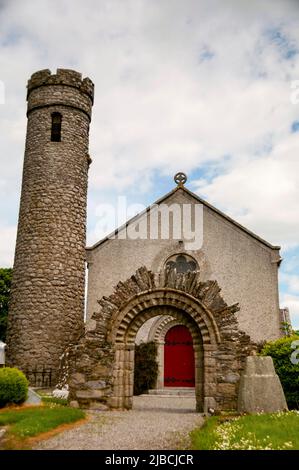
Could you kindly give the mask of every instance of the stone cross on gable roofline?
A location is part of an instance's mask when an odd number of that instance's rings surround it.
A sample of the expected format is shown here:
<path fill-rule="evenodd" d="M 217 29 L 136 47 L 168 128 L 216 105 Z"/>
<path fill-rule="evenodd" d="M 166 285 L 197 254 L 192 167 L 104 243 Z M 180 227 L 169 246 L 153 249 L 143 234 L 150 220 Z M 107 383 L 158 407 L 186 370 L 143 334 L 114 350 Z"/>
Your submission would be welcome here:
<path fill-rule="evenodd" d="M 187 175 L 183 172 L 179 172 L 175 174 L 174 179 L 175 183 L 179 186 L 177 187 L 183 187 L 187 180 Z"/>

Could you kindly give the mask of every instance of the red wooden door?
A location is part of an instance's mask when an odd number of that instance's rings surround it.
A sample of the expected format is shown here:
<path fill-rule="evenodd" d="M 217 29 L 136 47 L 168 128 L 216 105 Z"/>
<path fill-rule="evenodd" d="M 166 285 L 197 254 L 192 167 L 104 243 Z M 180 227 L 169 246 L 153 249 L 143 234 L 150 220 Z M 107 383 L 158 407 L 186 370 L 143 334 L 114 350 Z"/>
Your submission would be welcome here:
<path fill-rule="evenodd" d="M 195 387 L 195 370 L 193 344 L 192 337 L 187 327 L 183 326 L 173 326 L 167 333 L 165 337 L 164 356 L 164 387 Z"/>

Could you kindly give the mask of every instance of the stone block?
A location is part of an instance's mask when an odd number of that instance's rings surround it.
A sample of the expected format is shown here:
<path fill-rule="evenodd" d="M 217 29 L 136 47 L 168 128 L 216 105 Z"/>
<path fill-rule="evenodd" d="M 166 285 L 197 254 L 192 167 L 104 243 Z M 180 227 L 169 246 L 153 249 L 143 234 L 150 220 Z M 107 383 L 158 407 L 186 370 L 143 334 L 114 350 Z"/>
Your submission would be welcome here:
<path fill-rule="evenodd" d="M 107 404 L 108 402 L 109 407 L 114 408 L 119 408 L 120 406 L 120 398 L 115 396 L 109 398 Z"/>
<path fill-rule="evenodd" d="M 69 406 L 73 408 L 79 408 L 79 404 L 78 401 L 74 400 L 72 400 L 71 402 L 70 400 Z"/>
<path fill-rule="evenodd" d="M 283 390 L 278 376 L 275 371 L 272 358 L 270 357 L 250 356 L 246 358 L 245 368 L 240 380 L 238 400 L 238 411 L 244 413 L 257 413 L 261 412 L 270 413 L 288 410 L 287 405 Z"/>
<path fill-rule="evenodd" d="M 205 383 L 204 387 L 205 393 L 205 395 L 212 396 L 216 394 L 216 384 L 214 383 Z"/>
<path fill-rule="evenodd" d="M 213 369 L 216 365 L 216 360 L 214 358 L 210 357 L 205 357 L 204 360 L 204 366 L 206 367 L 210 366 L 208 367 L 213 367 Z"/>
<path fill-rule="evenodd" d="M 238 382 L 240 378 L 240 375 L 237 373 L 229 372 L 229 373 L 225 375 L 224 380 L 226 382 L 233 384 Z"/>
<path fill-rule="evenodd" d="M 93 331 L 95 330 L 97 325 L 95 320 L 91 319 L 88 321 L 87 322 L 85 326 L 86 331 Z"/>
<path fill-rule="evenodd" d="M 234 397 L 236 393 L 236 388 L 235 384 L 227 383 L 219 383 L 217 387 L 217 390 L 220 395 L 222 395 Z"/>
<path fill-rule="evenodd" d="M 102 380 L 97 380 L 99 381 L 90 381 L 86 382 L 86 386 L 91 389 L 96 390 L 100 390 L 107 387 L 107 386 L 106 382 Z"/>
<path fill-rule="evenodd" d="M 217 408 L 217 404 L 214 398 L 212 397 L 205 397 L 204 400 L 203 410 L 205 415 L 215 414 L 214 413 Z"/>
<path fill-rule="evenodd" d="M 100 399 L 104 397 L 106 395 L 107 391 L 108 390 L 80 390 L 76 392 L 76 396 L 79 400 L 84 399 L 82 400 L 88 399 L 86 400 L 95 399 Z"/>
<path fill-rule="evenodd" d="M 70 381 L 73 387 L 77 387 L 85 383 L 85 375 L 77 372 L 77 373 L 72 374 L 70 378 Z"/>

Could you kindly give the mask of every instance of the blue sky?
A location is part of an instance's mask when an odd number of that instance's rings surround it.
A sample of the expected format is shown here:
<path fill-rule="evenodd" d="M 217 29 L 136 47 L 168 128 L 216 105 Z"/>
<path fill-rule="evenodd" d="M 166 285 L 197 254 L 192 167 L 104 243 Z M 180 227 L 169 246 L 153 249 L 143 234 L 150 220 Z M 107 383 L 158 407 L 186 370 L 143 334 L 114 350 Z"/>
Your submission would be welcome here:
<path fill-rule="evenodd" d="M 292 83 L 299 79 L 299 1 L 283 0 L 261 1 L 242 2 L 235 0 L 92 0 L 10 0 L 0 2 L 0 80 L 5 89 L 5 102 L 0 105 L 0 197 L 0 266 L 12 266 L 20 192 L 26 121 L 25 83 L 34 71 L 45 68 L 55 71 L 57 67 L 74 68 L 95 81 L 96 91 L 90 138 L 90 151 L 93 161 L 90 171 L 88 213 L 88 244 L 94 243 L 102 235 L 98 230 L 98 206 L 102 203 L 114 203 L 118 196 L 126 196 L 131 203 L 149 204 L 174 187 L 173 176 L 180 169 L 188 174 L 188 187 L 270 242 L 282 246 L 283 262 L 280 269 L 280 292 L 281 306 L 289 306 L 295 326 L 299 327 L 299 103 L 292 102 Z"/>

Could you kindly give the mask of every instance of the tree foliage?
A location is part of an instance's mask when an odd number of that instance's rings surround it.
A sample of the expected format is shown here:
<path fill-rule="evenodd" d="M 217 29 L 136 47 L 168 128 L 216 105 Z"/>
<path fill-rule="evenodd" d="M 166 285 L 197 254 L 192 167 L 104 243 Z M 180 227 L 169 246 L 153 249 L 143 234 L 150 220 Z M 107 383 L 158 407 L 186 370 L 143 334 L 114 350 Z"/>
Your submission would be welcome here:
<path fill-rule="evenodd" d="M 294 335 L 282 338 L 275 341 L 266 343 L 261 351 L 261 355 L 266 356 L 271 356 L 273 360 L 276 372 L 278 375 L 282 384 L 288 405 L 290 409 L 299 409 L 299 362 L 298 364 L 299 356 L 299 335 L 293 334 Z"/>
<path fill-rule="evenodd" d="M 152 388 L 154 388 L 157 380 L 158 372 L 158 364 L 156 359 L 157 355 L 157 346 L 155 342 L 149 342 L 147 343 L 143 343 L 135 346 L 135 356 L 134 379 L 134 395 L 139 395 L 144 392 Z"/>
<path fill-rule="evenodd" d="M 12 273 L 12 268 L 0 268 L 0 340 L 5 341 L 7 325 L 8 305 L 11 285 Z"/>

